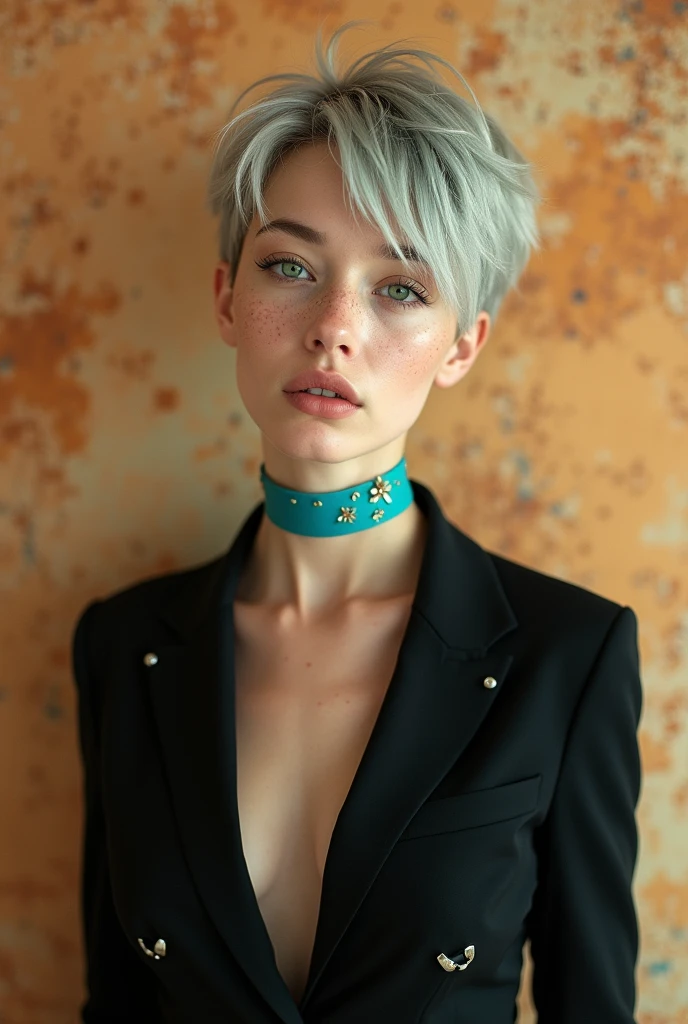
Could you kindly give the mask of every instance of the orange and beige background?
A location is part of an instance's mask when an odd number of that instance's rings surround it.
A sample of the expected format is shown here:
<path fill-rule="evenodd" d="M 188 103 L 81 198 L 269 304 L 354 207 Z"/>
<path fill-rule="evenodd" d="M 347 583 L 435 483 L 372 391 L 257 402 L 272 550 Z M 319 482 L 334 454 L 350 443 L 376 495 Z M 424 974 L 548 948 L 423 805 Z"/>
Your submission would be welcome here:
<path fill-rule="evenodd" d="M 433 488 L 451 520 L 491 550 L 631 605 L 638 615 L 645 699 L 640 732 L 644 777 L 639 811 L 640 851 L 635 887 L 641 930 L 638 1013 L 639 1024 L 686 1024 L 688 1018 L 688 2 L 427 0 L 423 2 L 280 0 L 43 0 L 0 0 L 0 1024 L 74 1024 L 84 989 L 78 898 L 82 797 L 69 643 L 77 615 L 89 600 L 142 578 L 212 558 L 227 548 L 244 516 L 261 499 L 259 434 L 243 408 L 234 380 L 233 352 L 219 340 L 211 307 L 216 228 L 203 203 L 212 139 L 240 90 L 262 75 L 311 68 L 314 34 L 360 17 L 374 22 L 344 35 L 342 56 L 350 57 L 405 37 L 453 62 L 530 160 L 546 202 L 537 213 L 544 244 L 503 306 L 485 350 L 467 378 L 452 390 L 433 389 L 406 447 L 410 474 Z M 520 1024 L 531 1024 L 528 954 L 520 994 Z"/>

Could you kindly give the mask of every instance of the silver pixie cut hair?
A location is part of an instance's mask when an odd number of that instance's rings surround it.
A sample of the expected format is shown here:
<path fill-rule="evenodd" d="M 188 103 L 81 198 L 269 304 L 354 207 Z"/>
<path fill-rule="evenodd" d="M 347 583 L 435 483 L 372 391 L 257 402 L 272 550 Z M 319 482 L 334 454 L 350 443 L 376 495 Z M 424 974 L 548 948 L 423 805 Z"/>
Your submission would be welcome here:
<path fill-rule="evenodd" d="M 361 21 L 348 22 L 334 32 L 323 55 L 321 29 L 317 32 L 315 55 L 320 77 L 303 74 L 272 75 L 258 80 L 241 93 L 230 110 L 230 118 L 246 93 L 261 84 L 283 79 L 285 83 L 231 119 L 216 135 L 206 200 L 212 214 L 219 215 L 219 259 L 229 262 L 233 285 L 246 231 L 256 211 L 262 225 L 267 221 L 262 193 L 271 174 L 286 155 L 305 144 L 323 142 L 336 144 L 349 209 L 374 224 L 410 271 L 404 248 L 411 246 L 430 266 L 438 291 L 457 316 L 457 338 L 473 326 L 481 309 L 488 312 L 493 323 L 504 296 L 517 283 L 533 249 L 541 248 L 534 211 L 541 198 L 529 165 L 492 116 L 484 114 L 466 80 L 451 64 L 425 49 L 393 49 L 391 44 L 367 53 L 339 72 L 333 58 L 341 34 Z M 432 66 L 433 61 L 445 66 L 460 78 L 475 101 L 475 108 L 446 85 Z M 427 69 L 403 58 L 417 56 Z M 393 219 L 401 237 L 394 234 Z"/>

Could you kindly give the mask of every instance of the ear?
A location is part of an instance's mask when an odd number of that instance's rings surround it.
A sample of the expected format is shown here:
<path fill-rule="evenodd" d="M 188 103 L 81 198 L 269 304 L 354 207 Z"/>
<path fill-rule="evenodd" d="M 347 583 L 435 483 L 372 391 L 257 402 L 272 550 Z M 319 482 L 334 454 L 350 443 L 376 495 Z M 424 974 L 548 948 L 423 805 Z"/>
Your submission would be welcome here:
<path fill-rule="evenodd" d="M 232 347 L 236 347 L 237 342 L 233 308 L 233 302 L 234 290 L 231 284 L 231 267 L 227 261 L 221 261 L 216 265 L 214 273 L 214 306 L 216 319 L 221 337 L 225 343 Z"/>
<path fill-rule="evenodd" d="M 490 315 L 485 311 L 481 311 L 472 327 L 454 341 L 443 360 L 434 380 L 434 384 L 441 388 L 448 388 L 455 384 L 467 374 L 486 342 L 490 331 L 491 321 Z"/>

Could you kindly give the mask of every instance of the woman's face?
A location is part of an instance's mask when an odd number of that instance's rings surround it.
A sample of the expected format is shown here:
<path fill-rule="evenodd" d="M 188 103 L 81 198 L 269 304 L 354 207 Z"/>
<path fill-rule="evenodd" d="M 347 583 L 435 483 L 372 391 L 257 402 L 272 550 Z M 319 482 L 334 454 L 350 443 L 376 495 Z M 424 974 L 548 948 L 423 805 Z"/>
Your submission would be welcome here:
<path fill-rule="evenodd" d="M 228 264 L 222 261 L 215 270 L 216 315 L 223 340 L 236 349 L 237 386 L 249 414 L 268 441 L 290 459 L 333 464 L 355 459 L 362 479 L 379 469 L 381 457 L 398 460 L 403 453 L 407 432 L 419 416 L 432 385 L 448 388 L 469 370 L 489 332 L 489 315 L 482 312 L 475 326 L 460 339 L 455 339 L 456 316 L 440 298 L 430 271 L 419 265 L 409 274 L 400 261 L 381 257 L 376 251 L 385 241 L 380 232 L 362 220 L 354 221 L 342 192 L 342 173 L 323 142 L 290 153 L 272 175 L 264 192 L 268 220 L 294 220 L 326 236 L 323 243 L 308 242 L 282 229 L 259 232 L 260 222 L 256 215 L 247 229 L 233 289 Z M 283 392 L 295 374 L 312 368 L 342 374 L 356 390 L 361 405 L 354 414 L 342 419 L 327 419 L 295 409 Z M 257 263 L 273 262 L 272 266 L 262 269 Z"/>

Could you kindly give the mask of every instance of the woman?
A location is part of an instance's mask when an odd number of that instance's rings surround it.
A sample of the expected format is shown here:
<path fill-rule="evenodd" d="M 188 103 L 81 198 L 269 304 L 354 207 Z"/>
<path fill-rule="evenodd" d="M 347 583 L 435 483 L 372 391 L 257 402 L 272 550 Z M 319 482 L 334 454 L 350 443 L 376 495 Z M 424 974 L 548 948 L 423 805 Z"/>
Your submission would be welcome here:
<path fill-rule="evenodd" d="M 533 995 L 541 1024 L 632 1024 L 638 927 L 632 894 L 640 771 L 637 736 L 641 699 L 635 614 L 630 608 L 487 551 L 446 519 L 432 491 L 406 475 L 404 443 L 432 388 L 457 385 L 482 351 L 503 296 L 515 284 L 537 240 L 534 211 L 538 196 L 528 166 L 495 122 L 455 94 L 432 69 L 428 51 L 383 48 L 337 74 L 332 57 L 343 26 L 318 58 L 321 79 L 297 75 L 233 120 L 218 137 L 209 190 L 211 209 L 220 216 L 220 257 L 214 279 L 216 320 L 223 340 L 236 351 L 238 390 L 261 435 L 264 500 L 248 515 L 227 553 L 201 566 L 144 580 L 87 606 L 75 628 L 74 653 L 86 795 L 82 899 L 88 987 L 83 1022 L 218 1024 L 506 1024 L 514 1021 L 524 942 L 530 940 L 534 964 Z"/>

